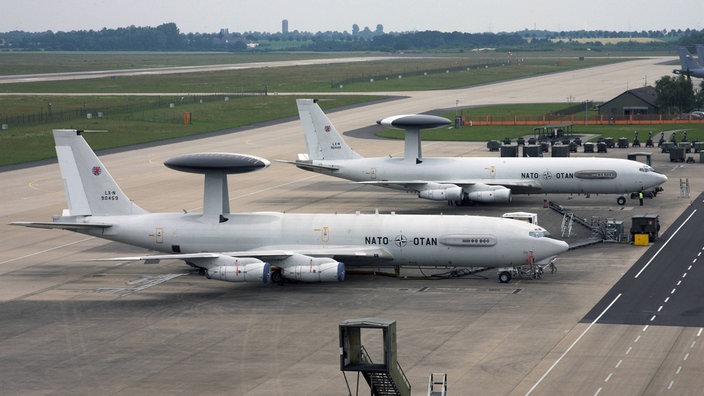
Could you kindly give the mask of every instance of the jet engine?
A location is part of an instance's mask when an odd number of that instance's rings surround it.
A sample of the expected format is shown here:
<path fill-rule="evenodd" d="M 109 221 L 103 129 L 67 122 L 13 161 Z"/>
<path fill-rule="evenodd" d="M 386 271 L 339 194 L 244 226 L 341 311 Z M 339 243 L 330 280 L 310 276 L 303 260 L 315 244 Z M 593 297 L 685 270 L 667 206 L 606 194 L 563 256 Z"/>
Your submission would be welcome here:
<path fill-rule="evenodd" d="M 344 264 L 331 258 L 316 258 L 297 254 L 288 258 L 281 263 L 282 275 L 288 279 L 306 282 L 330 282 L 343 281 L 345 274 L 345 268 Z"/>
<path fill-rule="evenodd" d="M 471 191 L 467 193 L 467 200 L 488 203 L 496 202 L 499 203 L 510 203 L 512 198 L 510 189 L 500 186 L 487 186 L 487 189 Z"/>
<path fill-rule="evenodd" d="M 270 264 L 261 261 L 255 258 L 242 258 L 226 256 L 219 256 L 213 260 L 216 264 L 206 269 L 206 278 L 232 282 L 257 282 L 268 283 L 270 279 Z"/>
<path fill-rule="evenodd" d="M 462 188 L 453 184 L 441 185 L 443 184 L 437 186 L 438 188 L 423 190 L 419 192 L 419 197 L 425 199 L 437 201 L 458 201 L 462 200 L 462 194 L 463 196 Z"/>

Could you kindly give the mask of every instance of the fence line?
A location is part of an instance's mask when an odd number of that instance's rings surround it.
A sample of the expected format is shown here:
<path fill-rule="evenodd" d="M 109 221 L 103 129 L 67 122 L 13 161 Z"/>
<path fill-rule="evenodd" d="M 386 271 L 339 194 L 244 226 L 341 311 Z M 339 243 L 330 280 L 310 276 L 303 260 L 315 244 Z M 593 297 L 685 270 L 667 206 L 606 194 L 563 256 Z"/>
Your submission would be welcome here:
<path fill-rule="evenodd" d="M 536 117 L 514 116 L 509 117 L 499 116 L 471 116 L 463 115 L 462 120 L 462 126 L 541 126 L 553 124 L 596 125 L 654 125 L 661 124 L 665 125 L 670 124 L 704 124 L 704 119 L 697 119 L 690 117 L 683 119 L 671 119 L 661 115 L 606 116 L 600 115 L 585 118 L 578 115 L 560 116 L 546 116 Z"/>

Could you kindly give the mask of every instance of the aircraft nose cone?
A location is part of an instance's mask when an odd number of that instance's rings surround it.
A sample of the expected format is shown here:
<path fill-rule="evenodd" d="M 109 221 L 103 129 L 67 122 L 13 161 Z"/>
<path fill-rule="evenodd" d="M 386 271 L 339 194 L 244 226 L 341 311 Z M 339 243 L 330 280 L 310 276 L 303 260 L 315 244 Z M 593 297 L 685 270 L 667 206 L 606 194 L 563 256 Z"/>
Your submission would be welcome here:
<path fill-rule="evenodd" d="M 540 239 L 540 246 L 536 252 L 539 256 L 539 261 L 550 260 L 555 257 L 565 252 L 569 249 L 568 243 L 564 241 L 548 237 Z"/>
<path fill-rule="evenodd" d="M 562 253 L 566 252 L 569 248 L 569 246 L 567 242 L 560 240 L 549 238 L 548 239 L 551 243 L 549 250 L 551 251 L 553 255 L 561 254 Z"/>
<path fill-rule="evenodd" d="M 559 241 L 555 240 L 560 243 L 558 244 L 557 249 L 559 249 L 559 253 L 563 253 L 569 250 L 569 245 L 567 242 L 563 241 Z"/>

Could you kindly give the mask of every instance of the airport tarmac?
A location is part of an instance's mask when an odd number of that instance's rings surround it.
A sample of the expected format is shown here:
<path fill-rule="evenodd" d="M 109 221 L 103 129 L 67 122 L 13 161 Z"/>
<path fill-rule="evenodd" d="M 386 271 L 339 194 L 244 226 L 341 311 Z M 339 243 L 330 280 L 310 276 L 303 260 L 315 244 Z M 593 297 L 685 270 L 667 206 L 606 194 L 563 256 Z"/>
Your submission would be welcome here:
<path fill-rule="evenodd" d="M 686 296 L 692 307 L 677 314 L 689 320 L 682 326 L 676 319 L 665 324 L 611 319 L 603 324 L 588 315 L 644 254 L 654 254 L 667 243 L 664 237 L 650 248 L 618 243 L 596 244 L 566 252 L 557 262 L 558 271 L 539 280 L 515 280 L 509 284 L 499 284 L 492 270 L 480 277 L 425 279 L 418 270 L 404 270 L 405 278 L 350 274 L 343 283 L 270 285 L 225 283 L 194 275 L 182 262 L 163 262 L 159 265 L 86 261 L 95 258 L 133 255 L 138 249 L 63 231 L 28 229 L 6 225 L 13 220 L 47 220 L 66 206 L 57 164 L 0 172 L 0 235 L 4 247 L 0 253 L 0 384 L 3 394 L 236 394 L 241 395 L 348 394 L 348 388 L 339 366 L 338 327 L 343 320 L 374 316 L 397 321 L 399 362 L 417 395 L 425 392 L 431 372 L 447 372 L 450 394 L 520 395 L 702 394 L 704 349 L 700 283 L 694 282 L 702 274 L 695 262 L 669 299 Z M 540 223 L 559 236 L 562 217 L 544 206 L 545 196 L 516 196 L 513 204 L 458 207 L 418 199 L 405 193 L 356 185 L 274 162 L 268 170 L 230 178 L 232 211 L 353 212 L 442 213 L 452 215 L 529 211 L 538 213 Z M 149 211 L 198 211 L 202 203 L 202 177 L 166 169 L 162 161 L 180 154 L 208 151 L 229 151 L 253 154 L 270 159 L 294 159 L 304 148 L 301 127 L 294 121 L 198 140 L 137 149 L 102 156 L 102 160 L 130 198 Z M 644 71 L 652 81 L 671 72 L 671 66 L 641 60 L 620 64 L 462 90 L 410 93 L 406 98 L 329 114 L 339 131 L 366 128 L 385 116 L 454 107 L 456 98 L 463 105 L 491 102 L 563 101 L 567 98 L 605 100 L 635 85 Z M 658 149 L 628 148 L 593 155 L 625 158 L 629 151 L 653 151 L 653 166 L 670 177 L 664 191 L 641 207 L 632 199 L 623 207 L 615 205 L 616 196 L 547 196 L 583 217 L 599 216 L 623 221 L 627 228 L 634 214 L 659 213 L 663 237 L 701 193 L 703 164 L 672 163 Z M 491 156 L 484 143 L 423 142 L 424 156 Z M 404 150 L 401 141 L 369 140 L 352 133 L 346 139 L 355 150 L 367 156 L 398 155 Z M 681 197 L 680 178 L 689 180 L 689 197 Z M 690 230 L 686 247 L 702 243 Z M 669 256 L 673 263 L 692 259 L 673 252 Z M 354 395 L 356 377 L 347 376 Z M 641 140 L 651 126 L 639 127 Z M 664 317 L 670 305 L 661 303 Z M 360 394 L 368 392 L 362 379 Z"/>

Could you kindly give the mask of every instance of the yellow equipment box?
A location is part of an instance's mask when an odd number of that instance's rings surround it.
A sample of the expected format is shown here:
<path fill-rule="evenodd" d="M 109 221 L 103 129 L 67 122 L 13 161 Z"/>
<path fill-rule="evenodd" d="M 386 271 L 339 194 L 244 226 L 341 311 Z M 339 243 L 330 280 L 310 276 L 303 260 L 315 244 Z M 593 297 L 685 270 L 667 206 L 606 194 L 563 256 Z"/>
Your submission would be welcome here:
<path fill-rule="evenodd" d="M 649 244 L 649 235 L 647 234 L 634 234 L 634 245 L 639 246 L 648 246 Z"/>

